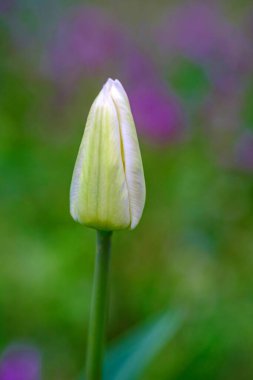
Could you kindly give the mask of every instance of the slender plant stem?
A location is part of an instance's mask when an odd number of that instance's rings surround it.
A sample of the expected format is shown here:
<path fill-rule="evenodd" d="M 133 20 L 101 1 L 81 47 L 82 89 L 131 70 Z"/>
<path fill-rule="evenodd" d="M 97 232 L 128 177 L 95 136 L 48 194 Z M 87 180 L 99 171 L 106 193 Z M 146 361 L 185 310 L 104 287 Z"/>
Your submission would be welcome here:
<path fill-rule="evenodd" d="M 102 371 L 104 347 L 105 335 L 105 328 L 107 312 L 108 284 L 111 238 L 111 232 L 97 231 L 97 246 L 95 270 L 92 295 L 90 317 L 88 341 L 86 369 L 86 380 L 102 380 Z"/>

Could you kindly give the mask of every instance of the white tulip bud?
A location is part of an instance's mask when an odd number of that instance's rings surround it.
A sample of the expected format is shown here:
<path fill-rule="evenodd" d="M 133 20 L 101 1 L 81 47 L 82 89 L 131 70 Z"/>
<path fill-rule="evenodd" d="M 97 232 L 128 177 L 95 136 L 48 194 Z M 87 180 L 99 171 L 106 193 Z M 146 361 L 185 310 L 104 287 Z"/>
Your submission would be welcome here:
<path fill-rule="evenodd" d="M 128 98 L 124 88 L 118 80 L 109 79 L 106 83 L 92 105 L 87 121 L 73 174 L 70 196 L 70 209 L 72 217 L 77 221 L 91 227 L 102 230 L 118 230 L 127 228 L 134 229 L 139 222 L 144 208 L 146 191 L 142 162 L 135 126 Z"/>

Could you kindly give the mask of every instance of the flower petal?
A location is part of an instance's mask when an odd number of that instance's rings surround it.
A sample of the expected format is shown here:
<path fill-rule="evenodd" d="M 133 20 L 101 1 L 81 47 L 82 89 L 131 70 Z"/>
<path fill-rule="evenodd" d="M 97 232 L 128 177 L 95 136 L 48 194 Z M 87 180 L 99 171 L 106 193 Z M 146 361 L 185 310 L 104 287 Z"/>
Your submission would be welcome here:
<path fill-rule="evenodd" d="M 145 182 L 142 162 L 137 135 L 128 97 L 121 83 L 117 79 L 111 85 L 110 92 L 116 108 L 118 116 L 120 129 L 124 165 L 129 201 L 131 223 L 130 228 L 134 229 L 138 223 L 141 217 L 145 203 L 146 193 Z"/>

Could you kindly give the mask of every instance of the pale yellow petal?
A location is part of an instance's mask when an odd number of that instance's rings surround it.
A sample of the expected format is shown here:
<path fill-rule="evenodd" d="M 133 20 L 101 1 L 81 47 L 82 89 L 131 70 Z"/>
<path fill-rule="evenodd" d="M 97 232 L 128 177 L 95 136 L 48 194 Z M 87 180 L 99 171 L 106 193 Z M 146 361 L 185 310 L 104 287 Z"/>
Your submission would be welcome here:
<path fill-rule="evenodd" d="M 117 112 L 120 128 L 122 152 L 129 200 L 130 214 L 131 221 L 130 228 L 133 229 L 138 224 L 142 214 L 145 202 L 146 194 L 145 182 L 142 161 L 137 135 L 133 118 L 128 98 L 126 93 L 123 87 L 119 81 L 115 79 L 115 81 L 110 82 L 110 92 L 114 102 Z"/>

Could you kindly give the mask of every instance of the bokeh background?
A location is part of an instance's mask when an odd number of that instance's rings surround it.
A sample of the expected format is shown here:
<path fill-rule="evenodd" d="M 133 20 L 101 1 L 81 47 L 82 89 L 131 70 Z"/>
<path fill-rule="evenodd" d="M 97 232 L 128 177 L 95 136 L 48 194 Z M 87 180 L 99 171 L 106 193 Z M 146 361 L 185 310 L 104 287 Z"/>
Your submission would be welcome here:
<path fill-rule="evenodd" d="M 110 311 L 107 341 L 112 342 L 128 330 L 165 309 L 187 308 L 187 317 L 181 329 L 150 365 L 141 378 L 148 380 L 253 379 L 253 80 L 253 7 L 251 1 L 130 1 L 0 0 L 0 162 L 1 172 L 0 195 L 0 231 L 1 236 L 0 265 L 0 380 L 76 379 L 84 365 L 88 318 L 94 262 L 95 232 L 74 222 L 69 215 L 69 190 L 72 172 L 88 111 L 94 98 L 108 77 L 120 79 L 128 92 L 140 140 L 147 186 L 147 203 L 141 223 L 135 231 L 115 233 L 113 240 Z M 20 365 L 28 371 L 26 377 L 12 377 Z"/>

